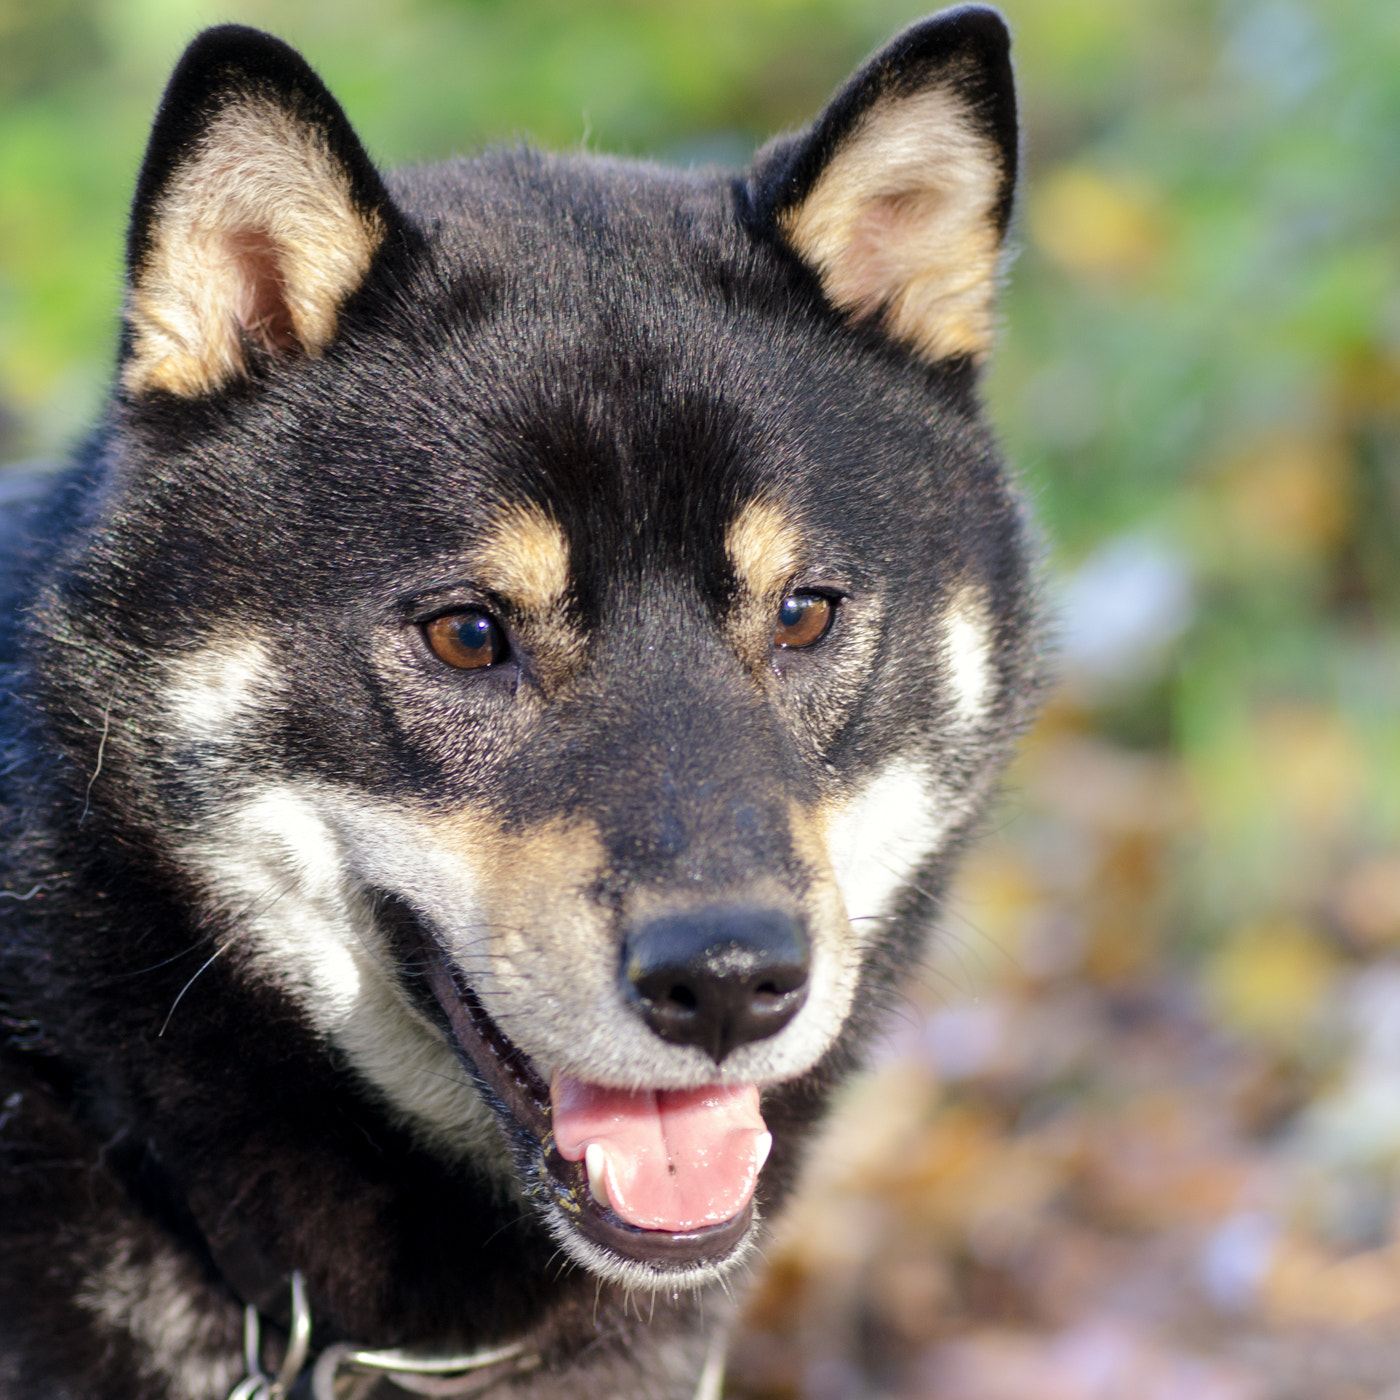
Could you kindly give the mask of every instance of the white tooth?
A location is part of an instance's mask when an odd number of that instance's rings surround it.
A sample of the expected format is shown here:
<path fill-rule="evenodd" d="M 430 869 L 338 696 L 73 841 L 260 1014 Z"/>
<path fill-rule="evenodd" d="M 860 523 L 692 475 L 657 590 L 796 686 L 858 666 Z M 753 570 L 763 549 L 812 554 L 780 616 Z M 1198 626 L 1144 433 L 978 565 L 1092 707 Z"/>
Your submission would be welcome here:
<path fill-rule="evenodd" d="M 761 1172 L 770 1154 L 773 1143 L 772 1133 L 765 1132 L 755 1141 L 755 1175 Z"/>
<path fill-rule="evenodd" d="M 606 1153 L 599 1143 L 590 1143 L 586 1149 L 585 1162 L 590 1192 L 596 1202 L 603 1207 L 611 1207 L 606 1182 Z"/>

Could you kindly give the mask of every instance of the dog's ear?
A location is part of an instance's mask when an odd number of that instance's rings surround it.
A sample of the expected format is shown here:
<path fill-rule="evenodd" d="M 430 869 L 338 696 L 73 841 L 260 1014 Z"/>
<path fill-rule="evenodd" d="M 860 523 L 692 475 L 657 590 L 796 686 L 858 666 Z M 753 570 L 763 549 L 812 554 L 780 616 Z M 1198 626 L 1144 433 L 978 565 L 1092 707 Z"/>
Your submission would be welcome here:
<path fill-rule="evenodd" d="M 1008 31 L 995 10 L 965 5 L 930 17 L 906 30 L 853 77 L 807 131 L 772 142 L 756 158 L 749 185 L 751 208 L 760 228 L 780 238 L 817 274 L 828 301 L 853 319 L 875 321 L 929 363 L 957 358 L 979 361 L 991 346 L 992 306 L 1016 177 L 1017 125 Z"/>
<path fill-rule="evenodd" d="M 335 100 L 300 56 L 270 35 L 231 24 L 206 31 L 190 45 L 169 82 L 158 113 L 137 187 L 128 238 L 128 283 L 121 383 L 134 396 L 160 390 L 188 398 L 212 392 L 247 372 L 250 355 L 318 355 L 334 338 L 340 307 L 366 276 L 376 252 L 398 221 L 381 181 Z"/>

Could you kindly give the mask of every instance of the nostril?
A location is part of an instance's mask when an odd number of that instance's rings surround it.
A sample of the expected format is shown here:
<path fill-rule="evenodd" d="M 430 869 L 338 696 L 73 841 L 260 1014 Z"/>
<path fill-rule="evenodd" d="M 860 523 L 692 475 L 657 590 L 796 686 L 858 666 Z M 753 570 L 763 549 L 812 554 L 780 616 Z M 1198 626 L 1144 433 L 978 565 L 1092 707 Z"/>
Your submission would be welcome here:
<path fill-rule="evenodd" d="M 624 953 L 624 997 L 656 1034 L 671 1043 L 700 1046 L 718 1062 L 738 1046 L 777 1034 L 799 1010 L 805 998 L 808 969 L 808 945 L 802 925 L 795 917 L 780 910 L 721 907 L 658 918 L 640 926 L 629 936 Z"/>

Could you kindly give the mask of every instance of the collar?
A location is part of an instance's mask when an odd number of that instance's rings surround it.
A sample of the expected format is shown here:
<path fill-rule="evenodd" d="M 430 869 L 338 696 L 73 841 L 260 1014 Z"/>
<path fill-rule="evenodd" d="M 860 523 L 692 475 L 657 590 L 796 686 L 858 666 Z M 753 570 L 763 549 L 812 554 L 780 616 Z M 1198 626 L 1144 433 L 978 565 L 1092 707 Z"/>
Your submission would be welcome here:
<path fill-rule="evenodd" d="M 311 1361 L 312 1315 L 301 1273 L 281 1270 L 263 1253 L 233 1207 L 214 1212 L 206 1200 L 188 1200 L 216 1266 L 234 1293 L 244 1302 L 244 1377 L 229 1394 L 228 1400 L 289 1400 L 294 1389 L 306 1400 L 336 1400 L 336 1380 L 343 1372 L 376 1375 L 413 1394 L 448 1397 L 476 1395 L 502 1380 L 534 1370 L 541 1364 L 541 1357 L 520 1342 L 443 1357 L 397 1349 L 375 1351 L 343 1340 L 325 1348 Z M 721 1400 L 726 1338 L 722 1329 L 714 1335 L 692 1400 Z M 289 1340 L 276 1373 L 263 1369 L 262 1326 L 264 1317 L 286 1331 Z M 309 1393 L 305 1385 L 309 1366 Z"/>
<path fill-rule="evenodd" d="M 244 1304 L 244 1377 L 230 1392 L 227 1400 L 287 1400 L 294 1390 L 305 1398 L 308 1367 L 311 1400 L 335 1400 L 336 1377 L 344 1371 L 381 1375 L 408 1392 L 437 1396 L 471 1395 L 507 1377 L 531 1370 L 541 1364 L 537 1353 L 527 1353 L 522 1342 L 453 1355 L 437 1356 L 402 1350 L 373 1350 L 344 1340 L 325 1348 L 313 1360 L 311 1348 L 312 1316 L 301 1271 L 286 1272 L 263 1251 L 234 1204 L 218 1209 L 212 1199 L 196 1191 L 186 1198 L 215 1265 L 231 1290 Z M 274 1372 L 263 1368 L 263 1320 L 285 1330 L 288 1341 L 280 1364 Z"/>
<path fill-rule="evenodd" d="M 342 1370 L 381 1376 L 407 1392 L 434 1397 L 467 1396 L 478 1394 L 511 1376 L 537 1369 L 542 1359 L 519 1343 L 452 1356 L 430 1357 L 397 1350 L 370 1351 L 342 1341 L 323 1350 L 310 1371 L 310 1400 L 336 1400 L 336 1379 Z M 245 1310 L 244 1357 L 247 1375 L 230 1393 L 228 1400 L 285 1400 L 304 1373 L 308 1359 L 312 1321 L 301 1273 L 294 1272 L 291 1279 L 291 1326 L 282 1364 L 274 1376 L 262 1369 L 261 1323 L 257 1309 L 249 1304 Z M 722 1400 L 726 1336 L 720 1330 L 713 1338 L 692 1400 Z"/>
<path fill-rule="evenodd" d="M 538 1354 L 526 1353 L 523 1342 L 451 1356 L 427 1356 L 396 1349 L 377 1351 L 342 1342 L 323 1349 L 310 1371 L 311 1400 L 335 1400 L 336 1377 L 343 1371 L 378 1375 L 406 1391 L 427 1396 L 465 1396 L 478 1393 L 502 1379 L 535 1369 L 541 1362 Z M 285 1400 L 305 1373 L 310 1356 L 311 1312 L 300 1271 L 290 1276 L 291 1320 L 283 1359 L 275 1374 L 262 1369 L 261 1313 L 251 1302 L 245 1306 L 244 1361 L 247 1374 L 231 1391 L 227 1400 Z"/>

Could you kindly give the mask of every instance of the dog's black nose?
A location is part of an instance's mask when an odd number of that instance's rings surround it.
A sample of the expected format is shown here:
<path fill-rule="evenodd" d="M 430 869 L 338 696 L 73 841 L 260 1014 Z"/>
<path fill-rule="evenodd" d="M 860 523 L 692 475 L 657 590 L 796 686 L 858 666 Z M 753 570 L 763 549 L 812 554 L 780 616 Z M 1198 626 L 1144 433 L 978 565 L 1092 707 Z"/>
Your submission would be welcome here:
<path fill-rule="evenodd" d="M 636 929 L 626 940 L 623 989 L 632 1005 L 656 1034 L 671 1043 L 699 1046 L 719 1064 L 734 1048 L 775 1034 L 791 1020 L 806 999 L 809 946 L 801 923 L 791 915 L 772 909 L 722 907 L 656 918 Z"/>

